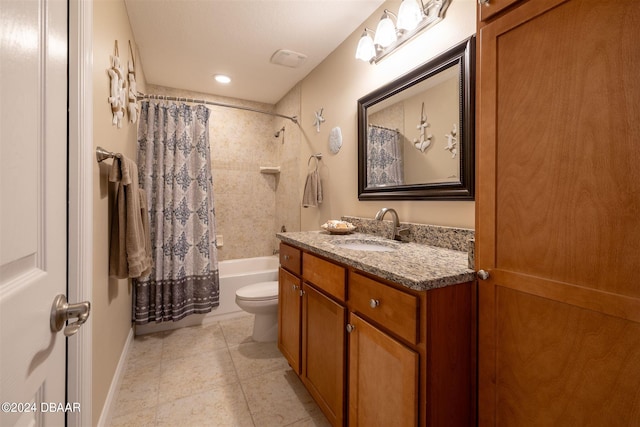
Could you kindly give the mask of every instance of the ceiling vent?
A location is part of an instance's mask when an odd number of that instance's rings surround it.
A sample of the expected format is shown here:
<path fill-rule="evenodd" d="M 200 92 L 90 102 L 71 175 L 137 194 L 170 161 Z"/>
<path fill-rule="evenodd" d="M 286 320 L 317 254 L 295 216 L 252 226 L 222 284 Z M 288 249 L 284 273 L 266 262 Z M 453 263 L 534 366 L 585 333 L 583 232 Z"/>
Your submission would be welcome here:
<path fill-rule="evenodd" d="M 269 62 L 276 64 L 292 68 L 297 68 L 301 66 L 305 61 L 307 57 L 306 55 L 296 52 L 290 50 L 280 49 L 273 54 Z"/>

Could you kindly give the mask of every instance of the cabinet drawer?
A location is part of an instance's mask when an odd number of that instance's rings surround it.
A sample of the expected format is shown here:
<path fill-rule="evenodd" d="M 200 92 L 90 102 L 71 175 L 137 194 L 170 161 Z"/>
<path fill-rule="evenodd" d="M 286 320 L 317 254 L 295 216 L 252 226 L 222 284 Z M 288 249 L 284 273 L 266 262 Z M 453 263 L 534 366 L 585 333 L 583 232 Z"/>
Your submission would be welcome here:
<path fill-rule="evenodd" d="M 342 301 L 345 301 L 345 287 L 346 269 L 342 267 L 308 253 L 303 253 L 302 257 L 303 263 L 302 273 L 303 279 L 307 281 L 331 295 Z"/>
<path fill-rule="evenodd" d="M 296 248 L 280 242 L 280 247 L 279 251 L 280 255 L 280 265 L 284 268 L 297 275 L 301 275 L 301 251 Z"/>
<path fill-rule="evenodd" d="M 418 297 L 371 279 L 355 272 L 350 272 L 349 285 L 349 299 L 352 309 L 366 316 L 412 344 L 418 344 L 418 330 L 417 319 L 419 319 L 419 301 Z"/>

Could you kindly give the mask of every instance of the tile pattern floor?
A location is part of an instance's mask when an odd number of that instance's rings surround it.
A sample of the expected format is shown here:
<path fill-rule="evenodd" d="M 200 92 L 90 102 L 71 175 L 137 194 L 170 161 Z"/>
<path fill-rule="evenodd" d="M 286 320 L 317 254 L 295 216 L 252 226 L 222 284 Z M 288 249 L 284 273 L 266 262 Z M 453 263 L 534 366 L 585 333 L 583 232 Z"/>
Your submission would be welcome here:
<path fill-rule="evenodd" d="M 197 426 L 252 427 L 287 426 L 329 426 L 326 419 L 277 348 L 276 343 L 258 343 L 250 339 L 254 316 L 244 316 L 239 318 L 215 323 L 136 337 L 128 356 L 126 370 L 117 395 L 110 425 L 114 427 L 127 426 Z"/>

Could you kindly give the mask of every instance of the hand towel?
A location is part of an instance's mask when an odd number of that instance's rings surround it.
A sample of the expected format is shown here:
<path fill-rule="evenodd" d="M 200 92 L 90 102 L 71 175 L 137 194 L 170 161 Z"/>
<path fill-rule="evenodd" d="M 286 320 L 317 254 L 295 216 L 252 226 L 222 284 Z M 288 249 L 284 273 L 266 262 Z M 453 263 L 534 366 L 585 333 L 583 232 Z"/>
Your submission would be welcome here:
<path fill-rule="evenodd" d="M 302 203 L 304 207 L 317 207 L 323 200 L 323 194 L 321 180 L 317 169 L 308 174 L 305 184 Z"/>
<path fill-rule="evenodd" d="M 112 215 L 109 266 L 109 276 L 121 279 L 129 277 L 134 278 L 150 273 L 152 264 L 148 214 L 146 207 L 146 197 L 138 186 L 138 174 L 137 165 L 131 160 L 123 156 L 119 158 L 114 158 L 109 177 L 110 181 L 116 183 L 114 210 Z"/>

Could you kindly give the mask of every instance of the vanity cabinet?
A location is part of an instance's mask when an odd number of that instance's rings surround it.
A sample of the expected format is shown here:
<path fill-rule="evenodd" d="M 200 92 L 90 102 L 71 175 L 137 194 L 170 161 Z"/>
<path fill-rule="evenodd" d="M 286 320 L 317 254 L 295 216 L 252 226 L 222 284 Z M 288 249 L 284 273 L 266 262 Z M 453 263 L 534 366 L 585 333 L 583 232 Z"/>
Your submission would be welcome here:
<path fill-rule="evenodd" d="M 475 424 L 475 351 L 474 330 L 475 284 L 464 283 L 426 291 L 413 290 L 297 248 L 281 243 L 281 291 L 279 305 L 279 347 L 331 424 L 335 426 L 368 427 L 396 425 L 407 426 L 468 426 Z M 299 275 L 294 275 L 282 265 L 282 256 L 296 250 L 300 252 L 301 266 Z M 298 336 L 295 327 L 285 322 L 298 322 Z M 290 302 L 295 294 L 301 303 Z M 291 351 L 298 344 L 299 352 Z"/>

